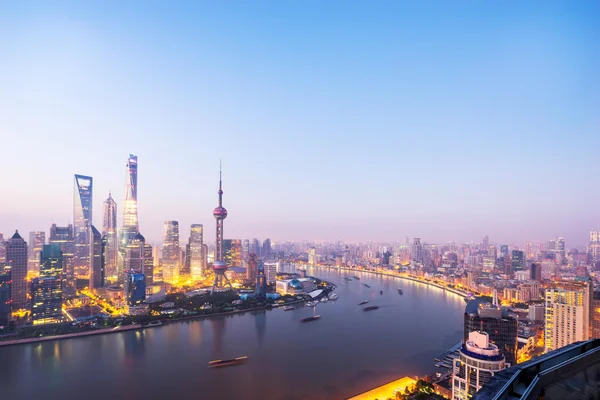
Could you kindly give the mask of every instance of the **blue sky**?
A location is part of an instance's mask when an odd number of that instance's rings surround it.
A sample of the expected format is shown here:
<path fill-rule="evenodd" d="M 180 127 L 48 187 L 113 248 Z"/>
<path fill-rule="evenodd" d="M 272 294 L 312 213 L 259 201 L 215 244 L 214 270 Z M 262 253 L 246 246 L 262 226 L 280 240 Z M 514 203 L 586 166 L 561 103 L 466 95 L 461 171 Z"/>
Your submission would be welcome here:
<path fill-rule="evenodd" d="M 133 153 L 139 156 L 139 204 L 141 232 L 152 241 L 161 240 L 163 220 L 180 220 L 182 236 L 187 237 L 190 223 L 204 223 L 211 239 L 220 156 L 224 166 L 224 202 L 229 211 L 224 236 L 287 239 L 397 240 L 416 235 L 432 242 L 478 240 L 487 233 L 493 241 L 521 244 L 525 240 L 546 240 L 561 234 L 572 244 L 584 244 L 589 230 L 600 226 L 598 171 L 600 138 L 600 3 L 592 1 L 459 1 L 210 1 L 115 1 L 29 2 L 0 2 L 0 160 L 4 170 L 0 195 L 0 232 L 47 230 L 52 221 L 62 225 L 72 220 L 73 173 L 88 174 L 95 179 L 94 222 L 101 225 L 101 204 L 111 189 L 121 212 L 127 155 Z"/>

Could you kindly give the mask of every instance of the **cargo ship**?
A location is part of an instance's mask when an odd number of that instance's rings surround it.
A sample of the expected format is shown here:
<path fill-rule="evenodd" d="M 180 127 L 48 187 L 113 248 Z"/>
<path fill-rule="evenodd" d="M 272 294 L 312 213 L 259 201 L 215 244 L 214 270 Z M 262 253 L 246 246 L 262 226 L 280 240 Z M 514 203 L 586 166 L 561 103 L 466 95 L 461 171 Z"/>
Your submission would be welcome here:
<path fill-rule="evenodd" d="M 364 310 L 365 311 L 370 311 L 375 310 L 379 308 L 379 306 L 367 306 L 369 307 L 365 307 Z"/>
<path fill-rule="evenodd" d="M 303 322 L 308 322 L 316 320 L 320 318 L 320 315 L 309 316 L 311 317 L 302 318 L 300 321 Z"/>
<path fill-rule="evenodd" d="M 241 356 L 243 357 L 238 357 L 234 359 L 224 360 L 217 360 L 211 361 L 208 363 L 208 367 L 211 368 L 223 367 L 228 366 L 238 365 L 247 362 L 248 358 L 247 356 Z"/>

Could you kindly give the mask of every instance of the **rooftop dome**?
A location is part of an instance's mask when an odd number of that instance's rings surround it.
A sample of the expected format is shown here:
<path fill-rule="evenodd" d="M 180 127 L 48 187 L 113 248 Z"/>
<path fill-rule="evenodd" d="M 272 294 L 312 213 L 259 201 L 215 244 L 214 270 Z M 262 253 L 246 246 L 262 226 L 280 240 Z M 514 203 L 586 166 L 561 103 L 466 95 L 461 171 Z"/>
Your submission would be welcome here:
<path fill-rule="evenodd" d="M 297 279 L 292 279 L 289 284 L 291 288 L 298 290 L 303 290 L 303 287 L 302 282 L 301 282 Z"/>

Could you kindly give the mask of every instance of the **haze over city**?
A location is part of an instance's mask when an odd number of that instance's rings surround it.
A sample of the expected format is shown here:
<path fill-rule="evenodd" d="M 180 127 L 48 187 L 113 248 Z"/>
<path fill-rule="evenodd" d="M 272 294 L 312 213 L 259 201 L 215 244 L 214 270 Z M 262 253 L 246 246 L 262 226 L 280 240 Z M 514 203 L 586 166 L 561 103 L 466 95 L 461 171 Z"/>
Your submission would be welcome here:
<path fill-rule="evenodd" d="M 416 236 L 431 242 L 480 240 L 487 233 L 494 242 L 520 243 L 564 236 L 570 246 L 586 245 L 589 231 L 600 226 L 597 177 L 600 142 L 600 52 L 597 2 L 488 2 L 484 4 L 435 2 L 178 2 L 176 9 L 167 2 L 2 2 L 0 14 L 0 131 L 3 172 L 0 205 L 0 232 L 47 230 L 53 221 L 62 226 L 73 220 L 73 173 L 94 176 L 94 223 L 101 221 L 101 204 L 111 190 L 121 217 L 127 155 L 139 156 L 139 223 L 148 241 L 161 242 L 164 220 L 177 220 L 186 227 L 193 223 L 212 224 L 220 157 L 223 161 L 225 201 L 230 212 L 225 237 L 270 237 L 276 240 L 401 240 Z"/>

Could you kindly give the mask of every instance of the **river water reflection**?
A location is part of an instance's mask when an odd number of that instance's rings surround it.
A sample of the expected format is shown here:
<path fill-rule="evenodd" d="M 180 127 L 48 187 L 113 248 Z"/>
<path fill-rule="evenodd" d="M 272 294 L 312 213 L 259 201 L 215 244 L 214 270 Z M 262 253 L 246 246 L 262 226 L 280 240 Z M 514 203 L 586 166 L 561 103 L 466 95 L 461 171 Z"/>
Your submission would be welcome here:
<path fill-rule="evenodd" d="M 64 399 L 161 399 L 343 399 L 405 375 L 422 375 L 433 372 L 433 358 L 458 342 L 462 336 L 462 317 L 465 303 L 460 297 L 426 285 L 396 278 L 361 273 L 309 268 L 308 274 L 338 284 L 339 300 L 317 305 L 317 313 L 323 317 L 315 322 L 301 324 L 299 319 L 313 314 L 313 309 L 304 307 L 287 312 L 280 309 L 170 324 L 159 328 L 27 345 L 0 348 L 0 398 L 13 399 L 57 398 Z M 205 368 L 209 360 L 233 358 L 247 354 L 249 361 L 244 365 L 214 370 Z M 365 313 L 357 304 L 365 299 L 381 307 L 377 310 Z M 343 278 L 354 275 L 361 277 L 348 282 Z M 402 288 L 404 295 L 399 296 L 397 287 Z"/>

